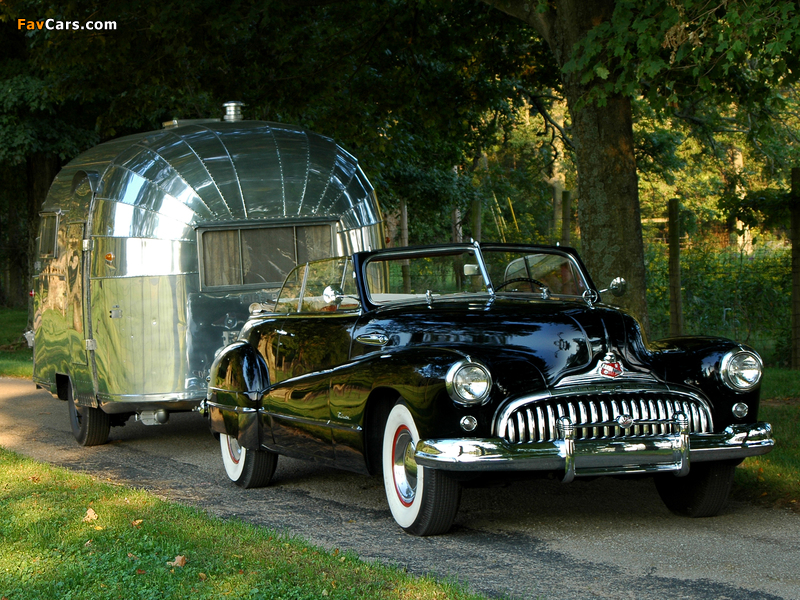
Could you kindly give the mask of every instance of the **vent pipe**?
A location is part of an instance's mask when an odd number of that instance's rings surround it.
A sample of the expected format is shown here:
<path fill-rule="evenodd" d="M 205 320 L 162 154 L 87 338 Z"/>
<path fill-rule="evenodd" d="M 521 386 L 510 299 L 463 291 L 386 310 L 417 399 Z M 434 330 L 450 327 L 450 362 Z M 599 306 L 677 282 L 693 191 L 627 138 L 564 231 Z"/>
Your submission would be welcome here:
<path fill-rule="evenodd" d="M 224 121 L 229 122 L 234 122 L 243 120 L 242 112 L 242 108 L 244 105 L 244 103 L 239 101 L 231 101 L 223 104 L 226 111 L 224 117 Z"/>

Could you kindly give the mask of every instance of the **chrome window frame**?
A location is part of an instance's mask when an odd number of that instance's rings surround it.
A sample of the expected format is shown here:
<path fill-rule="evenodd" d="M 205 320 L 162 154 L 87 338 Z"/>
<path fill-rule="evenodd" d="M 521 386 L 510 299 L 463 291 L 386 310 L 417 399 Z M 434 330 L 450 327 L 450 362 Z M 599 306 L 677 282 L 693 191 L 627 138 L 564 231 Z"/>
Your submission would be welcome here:
<path fill-rule="evenodd" d="M 58 233 L 61 219 L 62 211 L 58 210 L 59 211 L 49 211 L 40 213 L 39 235 L 37 241 L 37 257 L 47 259 L 55 259 L 59 257 L 58 238 Z M 53 236 L 51 241 L 52 245 L 52 252 L 46 253 L 42 253 L 42 244 L 44 229 L 44 219 L 54 217 L 54 223 Z"/>
<path fill-rule="evenodd" d="M 504 293 L 495 291 L 495 285 L 489 274 L 484 254 L 494 252 L 496 248 L 504 252 L 526 252 L 559 256 L 567 259 L 582 279 L 587 290 L 593 289 L 587 274 L 572 254 L 556 248 L 546 248 L 531 246 L 516 246 L 509 248 L 503 248 L 503 244 L 486 243 L 482 244 L 475 242 L 471 244 L 455 243 L 448 245 L 428 247 L 419 247 L 406 249 L 400 248 L 374 254 L 362 263 L 360 275 L 363 279 L 364 287 L 368 301 L 374 306 L 383 306 L 394 303 L 378 302 L 373 300 L 366 269 L 370 263 L 376 260 L 385 262 L 392 259 L 401 259 L 405 256 L 414 257 L 462 252 L 471 252 L 476 258 L 483 281 L 487 291 L 479 294 L 491 297 Z M 552 294 L 553 299 L 582 300 L 582 295 L 560 294 Z M 437 298 L 440 301 L 446 301 L 452 298 L 446 296 Z M 397 303 L 416 302 L 415 298 Z M 458 295 L 451 299 L 462 299 Z"/>
<path fill-rule="evenodd" d="M 254 223 L 236 223 L 204 224 L 196 228 L 200 292 L 219 291 L 265 289 L 265 285 L 261 283 L 244 283 L 244 270 L 242 246 L 242 231 L 249 230 L 264 230 L 293 227 L 293 254 L 294 268 L 300 265 L 297 260 L 298 253 L 297 234 L 297 228 L 303 227 L 329 225 L 331 232 L 330 256 L 334 256 L 337 245 L 338 220 L 330 219 L 295 219 L 293 220 L 271 220 L 267 223 L 262 222 Z M 206 271 L 204 259 L 204 234 L 211 232 L 220 232 L 233 231 L 237 232 L 237 236 L 239 251 L 239 275 L 243 283 L 223 285 L 210 285 L 206 283 Z M 281 289 L 286 275 L 280 281 L 276 281 L 274 288 Z"/>

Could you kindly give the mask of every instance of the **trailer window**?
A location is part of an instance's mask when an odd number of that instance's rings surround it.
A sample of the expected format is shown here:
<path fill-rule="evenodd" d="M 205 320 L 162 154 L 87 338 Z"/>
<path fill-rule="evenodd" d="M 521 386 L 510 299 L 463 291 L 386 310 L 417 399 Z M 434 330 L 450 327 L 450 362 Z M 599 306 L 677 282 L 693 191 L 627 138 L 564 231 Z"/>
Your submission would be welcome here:
<path fill-rule="evenodd" d="M 41 218 L 39 242 L 39 257 L 56 257 L 58 221 L 58 216 L 55 214 L 43 214 Z"/>
<path fill-rule="evenodd" d="M 299 226 L 285 226 L 223 230 L 208 230 L 201 233 L 203 284 L 204 288 L 233 286 L 264 287 L 279 287 L 288 273 L 299 264 L 333 255 L 333 227 L 329 224 Z"/>

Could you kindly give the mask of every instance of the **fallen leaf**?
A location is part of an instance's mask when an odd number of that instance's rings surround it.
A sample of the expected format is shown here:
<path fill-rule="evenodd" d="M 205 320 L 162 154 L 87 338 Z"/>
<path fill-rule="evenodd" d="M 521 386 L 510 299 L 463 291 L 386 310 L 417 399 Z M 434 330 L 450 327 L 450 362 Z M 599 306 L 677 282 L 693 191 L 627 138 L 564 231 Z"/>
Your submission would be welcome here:
<path fill-rule="evenodd" d="M 141 519 L 137 519 L 131 522 L 132 526 L 136 527 L 138 528 L 141 524 L 144 521 Z"/>
<path fill-rule="evenodd" d="M 141 575 L 146 573 L 146 570 L 141 569 L 137 569 L 136 572 L 137 575 Z"/>
<path fill-rule="evenodd" d="M 83 519 L 84 522 L 90 522 L 99 518 L 95 511 L 91 508 L 88 508 L 86 514 Z"/>
<path fill-rule="evenodd" d="M 129 559 L 135 561 L 139 560 L 139 558 L 135 555 L 131 553 L 128 553 L 127 555 Z"/>
<path fill-rule="evenodd" d="M 87 547 L 91 546 L 92 542 L 92 541 L 90 538 L 89 541 L 88 539 L 84 545 L 86 547 Z"/>
<path fill-rule="evenodd" d="M 187 563 L 185 556 L 181 555 L 177 555 L 174 561 L 168 561 L 166 565 L 173 567 L 184 567 Z"/>
<path fill-rule="evenodd" d="M 201 581 L 205 581 L 207 577 L 208 576 L 204 573 L 200 572 L 198 575 L 198 576 Z"/>
<path fill-rule="evenodd" d="M 101 526 L 97 525 L 93 528 L 98 531 L 102 531 L 104 528 Z"/>
<path fill-rule="evenodd" d="M 26 478 L 33 483 L 37 483 L 40 481 L 40 477 L 37 475 L 36 475 Z"/>

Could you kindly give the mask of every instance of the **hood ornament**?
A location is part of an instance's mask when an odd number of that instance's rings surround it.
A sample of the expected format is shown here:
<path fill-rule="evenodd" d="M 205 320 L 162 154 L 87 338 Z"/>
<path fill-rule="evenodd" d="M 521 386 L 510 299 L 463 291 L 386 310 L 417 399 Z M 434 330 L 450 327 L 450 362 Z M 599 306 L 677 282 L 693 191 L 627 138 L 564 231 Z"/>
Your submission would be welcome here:
<path fill-rule="evenodd" d="M 613 378 L 620 376 L 624 373 L 624 369 L 616 354 L 612 352 L 608 352 L 599 366 L 599 374 L 604 377 Z"/>

